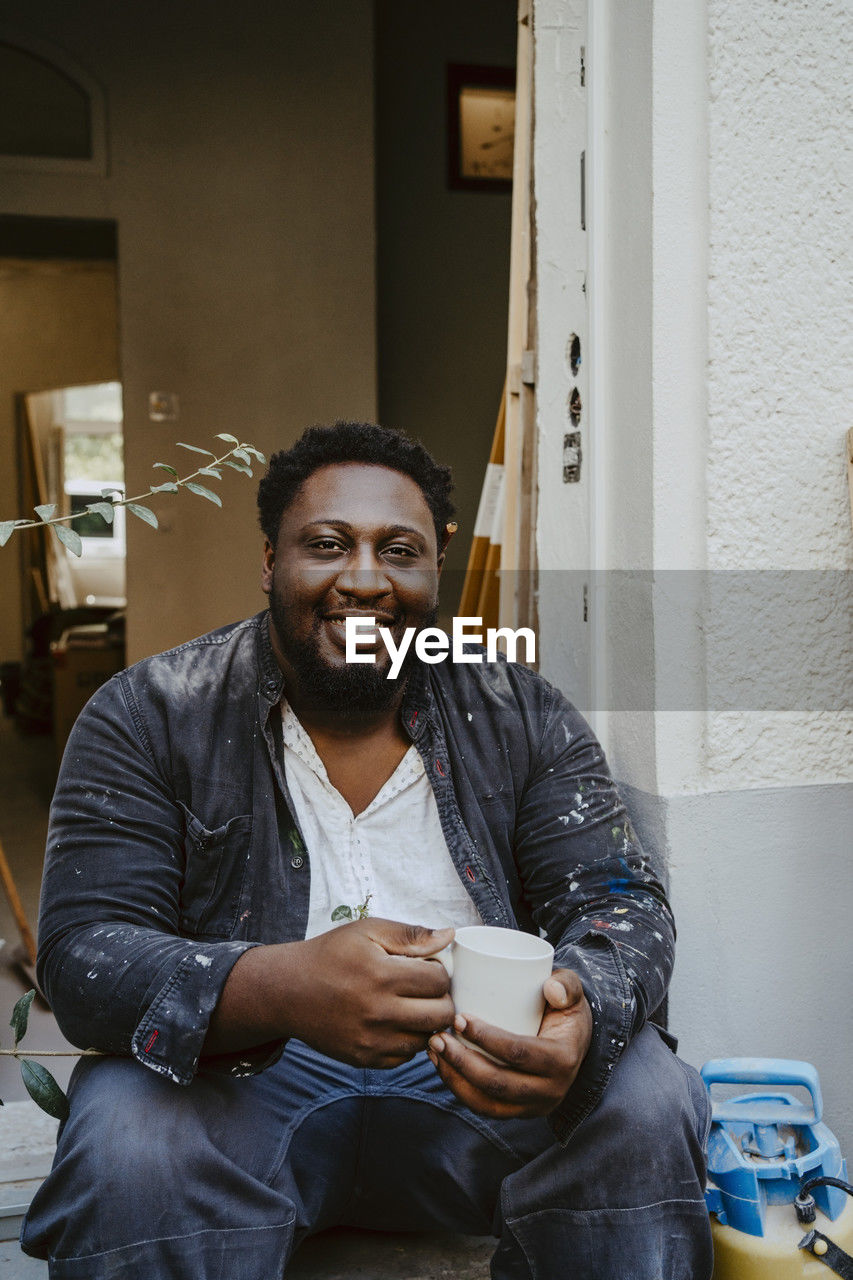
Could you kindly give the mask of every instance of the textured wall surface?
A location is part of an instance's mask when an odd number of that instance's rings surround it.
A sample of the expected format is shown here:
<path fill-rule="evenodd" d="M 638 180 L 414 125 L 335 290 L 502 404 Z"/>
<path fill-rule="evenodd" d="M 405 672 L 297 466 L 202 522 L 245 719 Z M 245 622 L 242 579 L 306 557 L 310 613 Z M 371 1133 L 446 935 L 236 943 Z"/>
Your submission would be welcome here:
<path fill-rule="evenodd" d="M 853 568 L 843 440 L 849 424 L 853 374 L 849 357 L 849 323 L 853 296 L 843 260 L 853 235 L 849 70 L 852 40 L 848 7 L 839 0 L 760 0 L 747 6 L 734 0 L 709 0 L 709 91 L 710 215 L 708 412 L 708 568 L 756 570 L 734 608 L 715 608 L 706 634 L 709 669 L 773 671 L 779 693 L 774 707 L 756 708 L 746 692 L 743 711 L 708 715 L 706 782 L 713 787 L 849 780 L 853 755 L 853 615 L 850 576 L 817 572 Z M 741 625 L 750 612 L 776 623 L 763 628 Z M 787 626 L 777 601 L 787 590 L 793 599 Z M 800 684 L 803 671 L 810 672 L 812 694 L 806 706 Z M 767 569 L 798 569 L 785 586 Z"/>
<path fill-rule="evenodd" d="M 595 2 L 590 70 L 605 82 L 603 116 L 593 117 L 587 142 L 593 184 L 605 183 L 590 229 L 592 304 L 605 309 L 594 334 L 606 392 L 584 424 L 589 437 L 605 436 L 585 481 L 606 503 L 604 545 L 595 564 L 612 571 L 645 565 L 651 528 L 654 577 L 607 573 L 608 751 L 648 850 L 666 868 L 680 933 L 670 1021 L 690 1062 L 737 1054 L 806 1058 L 820 1070 L 828 1120 L 850 1156 L 853 1134 L 849 1081 L 853 1034 L 850 1023 L 853 808 L 851 804 L 851 541 L 843 451 L 851 396 L 846 374 L 850 300 L 841 266 L 842 246 L 850 241 L 849 144 L 842 132 L 850 46 L 841 3 L 656 0 L 632 7 L 632 26 L 619 22 L 618 5 Z M 565 367 L 559 336 L 575 323 L 567 282 L 583 263 L 555 177 L 544 177 L 537 212 L 541 269 L 540 424 L 545 445 L 560 440 Z M 551 476 L 540 488 L 540 539 L 554 567 L 581 564 L 586 529 Z M 541 597 L 543 666 L 564 686 L 572 673 L 572 600 L 556 591 Z M 543 134 L 571 127 L 553 78 L 561 73 L 549 42 L 537 41 L 537 53 L 550 56 L 537 80 L 537 129 Z M 560 141 L 544 137 L 536 154 L 556 158 Z M 626 252 L 626 210 L 632 211 L 633 253 Z M 548 635 L 563 643 L 546 653 Z"/>

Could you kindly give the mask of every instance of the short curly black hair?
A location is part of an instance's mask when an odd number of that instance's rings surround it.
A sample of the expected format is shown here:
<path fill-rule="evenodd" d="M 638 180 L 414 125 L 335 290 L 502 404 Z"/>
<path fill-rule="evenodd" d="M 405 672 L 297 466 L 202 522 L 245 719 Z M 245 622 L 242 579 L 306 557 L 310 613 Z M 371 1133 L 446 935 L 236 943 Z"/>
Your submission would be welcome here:
<path fill-rule="evenodd" d="M 436 462 L 424 447 L 401 432 L 371 423 L 338 420 L 332 426 L 309 426 L 291 448 L 274 453 L 258 489 L 259 524 L 269 542 L 275 547 L 282 514 L 296 499 L 305 481 L 319 468 L 339 463 L 356 462 L 387 467 L 411 477 L 421 489 L 432 514 L 439 550 L 444 542 L 445 527 L 455 510 L 449 496 L 453 486 L 450 468 Z"/>

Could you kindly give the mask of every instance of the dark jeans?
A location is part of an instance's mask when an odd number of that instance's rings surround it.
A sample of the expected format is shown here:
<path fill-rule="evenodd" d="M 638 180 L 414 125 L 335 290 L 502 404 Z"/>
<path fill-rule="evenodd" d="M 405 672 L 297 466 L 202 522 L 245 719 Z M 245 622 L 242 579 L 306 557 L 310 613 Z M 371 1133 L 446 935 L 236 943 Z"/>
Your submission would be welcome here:
<path fill-rule="evenodd" d="M 460 1106 L 442 1084 L 425 1055 L 389 1072 L 343 1066 L 292 1040 L 279 1064 L 250 1079 L 202 1076 L 184 1089 L 125 1059 L 83 1060 L 72 1079 L 71 1116 L 62 1129 L 53 1171 L 34 1199 L 21 1236 L 26 1252 L 50 1259 L 50 1276 L 66 1280 L 279 1280 L 293 1250 L 305 1236 L 336 1223 L 398 1231 L 436 1229 L 500 1237 L 491 1268 L 496 1280 L 709 1280 L 713 1264 L 704 1198 L 704 1147 L 709 1121 L 707 1095 L 695 1071 L 676 1058 L 649 1026 L 627 1048 L 597 1109 L 581 1124 L 565 1148 L 556 1143 L 545 1120 L 488 1121 Z"/>

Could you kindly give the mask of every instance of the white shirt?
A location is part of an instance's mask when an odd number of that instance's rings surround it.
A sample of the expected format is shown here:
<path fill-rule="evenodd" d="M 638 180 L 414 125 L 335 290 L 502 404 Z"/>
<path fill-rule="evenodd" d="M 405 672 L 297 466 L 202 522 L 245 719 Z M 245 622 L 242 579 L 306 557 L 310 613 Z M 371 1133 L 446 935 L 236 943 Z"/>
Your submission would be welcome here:
<path fill-rule="evenodd" d="M 339 905 L 349 906 L 355 919 L 357 906 L 369 898 L 368 915 L 431 927 L 482 924 L 481 916 L 463 885 L 450 856 L 441 826 L 436 801 L 421 759 L 414 744 L 367 808 L 357 816 L 331 782 L 311 739 L 285 699 L 282 703 L 284 772 L 310 859 L 310 893 L 307 938 L 334 928 L 332 914 Z"/>

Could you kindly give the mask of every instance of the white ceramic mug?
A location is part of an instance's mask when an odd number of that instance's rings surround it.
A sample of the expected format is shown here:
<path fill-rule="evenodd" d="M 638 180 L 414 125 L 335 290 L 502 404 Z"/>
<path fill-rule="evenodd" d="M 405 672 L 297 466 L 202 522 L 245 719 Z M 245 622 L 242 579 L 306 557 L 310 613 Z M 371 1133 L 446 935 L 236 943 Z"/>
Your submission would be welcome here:
<path fill-rule="evenodd" d="M 451 980 L 451 996 L 457 1013 L 472 1016 L 518 1035 L 535 1036 L 538 1032 L 545 1007 L 543 984 L 553 970 L 554 949 L 546 940 L 522 931 L 493 926 L 468 926 L 457 929 L 452 943 L 436 955 L 447 970 Z"/>

